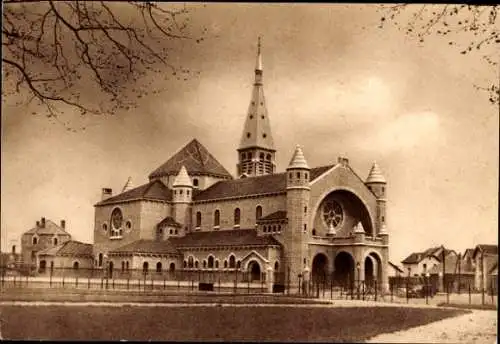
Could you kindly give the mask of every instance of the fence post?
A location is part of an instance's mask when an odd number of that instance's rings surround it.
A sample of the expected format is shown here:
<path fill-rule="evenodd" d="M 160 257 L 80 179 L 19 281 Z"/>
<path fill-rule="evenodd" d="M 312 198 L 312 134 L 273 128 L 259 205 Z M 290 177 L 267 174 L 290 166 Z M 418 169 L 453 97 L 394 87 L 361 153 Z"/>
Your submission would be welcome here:
<path fill-rule="evenodd" d="M 247 285 L 247 292 L 249 295 L 250 291 L 250 277 L 247 273 L 247 282 L 248 280 Z"/>
<path fill-rule="evenodd" d="M 101 289 L 103 289 L 104 278 L 101 277 Z"/>
<path fill-rule="evenodd" d="M 391 303 L 393 303 L 394 286 L 395 285 L 390 285 L 391 299 Z"/>
<path fill-rule="evenodd" d="M 51 268 L 49 279 L 49 285 L 51 288 L 52 284 L 52 277 L 53 271 Z"/>
<path fill-rule="evenodd" d="M 78 288 L 78 275 L 76 275 L 75 282 L 75 287 Z"/>
<path fill-rule="evenodd" d="M 127 276 L 127 290 L 129 290 L 129 288 L 130 276 Z"/>
<path fill-rule="evenodd" d="M 333 299 L 333 272 L 332 275 L 330 282 L 330 298 Z"/>
<path fill-rule="evenodd" d="M 218 290 L 220 294 L 221 291 L 221 283 L 220 274 L 219 272 L 218 281 Z"/>
<path fill-rule="evenodd" d="M 112 289 L 115 289 L 115 284 L 113 276 L 112 279 Z"/>
<path fill-rule="evenodd" d="M 88 277 L 88 289 L 90 289 L 90 274 Z"/>
<path fill-rule="evenodd" d="M 406 300 L 408 304 L 409 302 L 409 282 L 407 278 L 406 283 Z"/>
<path fill-rule="evenodd" d="M 62 283 L 63 288 L 65 285 L 65 280 L 64 271 L 63 269 Z"/>
<path fill-rule="evenodd" d="M 287 274 L 287 295 L 290 295 L 290 286 L 291 280 L 290 273 L 291 269 L 289 265 L 287 268 L 288 273 Z"/>
<path fill-rule="evenodd" d="M 481 294 L 482 292 L 482 305 L 486 304 L 485 303 L 485 297 L 484 288 L 485 290 L 484 285 L 484 279 L 482 282 Z"/>
<path fill-rule="evenodd" d="M 449 281 L 446 286 L 446 292 L 447 300 L 447 304 L 449 304 L 449 295 L 450 291 L 449 288 L 450 290 L 449 285 Z"/>
<path fill-rule="evenodd" d="M 375 291 L 375 301 L 377 301 L 378 285 L 377 280 L 374 281 Z"/>
<path fill-rule="evenodd" d="M 470 283 L 469 281 L 468 290 L 469 302 L 469 306 L 471 303 L 471 288 Z"/>
<path fill-rule="evenodd" d="M 492 302 L 492 304 L 496 303 L 494 301 L 493 284 L 493 279 L 491 279 L 490 284 L 490 290 Z"/>

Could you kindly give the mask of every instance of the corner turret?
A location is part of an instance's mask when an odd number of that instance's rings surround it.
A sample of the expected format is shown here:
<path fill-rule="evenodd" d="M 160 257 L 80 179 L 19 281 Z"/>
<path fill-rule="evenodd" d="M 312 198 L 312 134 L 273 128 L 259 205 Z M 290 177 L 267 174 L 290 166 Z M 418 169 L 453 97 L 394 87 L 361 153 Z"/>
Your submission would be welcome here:
<path fill-rule="evenodd" d="M 297 145 L 291 160 L 287 168 L 287 189 L 298 188 L 304 188 L 309 190 L 310 172 L 309 174 L 310 168 L 305 158 L 301 146 Z"/>
<path fill-rule="evenodd" d="M 190 226 L 192 196 L 193 190 L 193 185 L 191 180 L 184 165 L 183 165 L 180 170 L 175 179 L 172 186 L 173 188 L 173 216 L 176 222 L 182 225 L 181 236 Z"/>
<path fill-rule="evenodd" d="M 377 208 L 376 231 L 377 235 L 386 237 L 388 236 L 386 225 L 386 188 L 387 182 L 380 169 L 377 163 L 374 162 L 367 178 L 365 184 L 373 193 L 377 199 Z M 387 242 L 387 238 L 385 239 Z"/>

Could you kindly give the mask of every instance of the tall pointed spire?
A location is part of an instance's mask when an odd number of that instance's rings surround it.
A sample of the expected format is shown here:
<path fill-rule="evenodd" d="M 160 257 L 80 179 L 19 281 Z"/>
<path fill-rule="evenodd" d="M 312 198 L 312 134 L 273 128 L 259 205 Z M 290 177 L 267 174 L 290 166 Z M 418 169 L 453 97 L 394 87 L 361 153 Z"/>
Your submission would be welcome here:
<path fill-rule="evenodd" d="M 238 151 L 239 158 L 237 168 L 237 174 L 241 176 L 245 174 L 249 176 L 273 173 L 275 169 L 274 158 L 275 149 L 264 95 L 262 79 L 263 71 L 262 66 L 261 37 L 258 37 L 257 54 L 255 69 L 255 77 L 250 104 L 248 110 Z"/>

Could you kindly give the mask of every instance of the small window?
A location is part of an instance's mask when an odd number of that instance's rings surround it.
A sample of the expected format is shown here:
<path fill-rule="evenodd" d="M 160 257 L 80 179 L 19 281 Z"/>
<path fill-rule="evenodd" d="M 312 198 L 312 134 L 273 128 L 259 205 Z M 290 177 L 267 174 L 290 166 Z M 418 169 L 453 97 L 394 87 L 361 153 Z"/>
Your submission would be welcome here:
<path fill-rule="evenodd" d="M 173 233 L 173 229 L 170 229 L 169 232 L 170 235 L 174 234 Z"/>
<path fill-rule="evenodd" d="M 248 152 L 247 157 L 247 159 L 252 159 L 253 157 L 253 153 L 252 152 Z"/>
<path fill-rule="evenodd" d="M 278 225 L 278 232 L 281 232 L 281 225 Z"/>
<path fill-rule="evenodd" d="M 187 261 L 184 261 L 183 263 L 183 267 L 186 268 L 187 266 Z"/>
<path fill-rule="evenodd" d="M 32 240 L 32 244 L 35 245 L 39 242 L 38 241 L 37 237 L 33 237 Z"/>
<path fill-rule="evenodd" d="M 277 271 L 279 270 L 279 262 L 276 261 L 274 265 L 274 270 Z"/>
<path fill-rule="evenodd" d="M 125 263 L 123 260 L 121 263 L 121 271 L 124 272 L 125 270 Z"/>
<path fill-rule="evenodd" d="M 271 159 L 271 154 L 267 154 L 266 156 L 266 160 L 270 161 Z"/>
<path fill-rule="evenodd" d="M 53 243 L 54 241 L 54 246 L 58 245 L 58 239 L 56 238 L 54 238 Z"/>
<path fill-rule="evenodd" d="M 251 133 L 249 132 L 247 132 L 247 136 L 246 134 L 247 138 L 249 138 L 251 137 Z"/>
<path fill-rule="evenodd" d="M 201 212 L 197 212 L 196 215 L 196 227 L 201 227 Z"/>
<path fill-rule="evenodd" d="M 241 160 L 246 160 L 246 154 L 245 153 L 241 153 Z"/>
<path fill-rule="evenodd" d="M 314 236 L 316 236 L 316 231 L 313 227 L 312 234 Z"/>
<path fill-rule="evenodd" d="M 103 261 L 103 254 L 101 253 L 99 253 L 98 260 L 98 266 L 101 267 L 102 267 Z"/>
<path fill-rule="evenodd" d="M 103 231 L 107 231 L 108 227 L 106 223 L 103 223 L 102 226 Z"/>
<path fill-rule="evenodd" d="M 304 176 L 305 179 L 308 179 L 308 173 L 305 173 Z"/>
<path fill-rule="evenodd" d="M 213 256 L 209 256 L 208 259 L 208 268 L 213 268 L 214 266 L 214 258 Z"/>
<path fill-rule="evenodd" d="M 385 187 L 382 187 L 382 193 L 386 192 L 385 191 Z"/>
<path fill-rule="evenodd" d="M 228 263 L 227 260 L 224 260 L 224 268 L 227 268 L 228 267 Z"/>
<path fill-rule="evenodd" d="M 307 213 L 307 206 L 305 206 L 304 209 L 304 213 Z"/>
<path fill-rule="evenodd" d="M 199 180 L 196 178 L 194 178 L 193 181 L 193 185 L 196 187 L 200 186 L 199 185 Z"/>
<path fill-rule="evenodd" d="M 260 205 L 256 207 L 256 220 L 259 220 L 262 216 L 262 208 Z"/>
<path fill-rule="evenodd" d="M 205 260 L 203 260 L 203 268 L 206 268 L 207 266 L 207 261 Z"/>
<path fill-rule="evenodd" d="M 131 229 L 131 222 L 129 219 L 126 223 L 126 227 L 127 229 Z"/>
<path fill-rule="evenodd" d="M 175 263 L 171 262 L 173 263 L 170 263 L 169 270 L 172 272 L 176 271 L 175 270 Z"/>
<path fill-rule="evenodd" d="M 178 229 L 175 229 L 174 234 L 177 235 L 178 233 Z"/>
<path fill-rule="evenodd" d="M 148 262 L 144 262 L 143 265 L 143 273 L 146 274 L 148 273 L 149 265 L 149 263 Z"/>
<path fill-rule="evenodd" d="M 199 260 L 195 261 L 195 268 L 199 268 L 199 261 L 197 261 Z"/>
<path fill-rule="evenodd" d="M 267 226 L 263 226 L 263 232 L 267 232 Z"/>
<path fill-rule="evenodd" d="M 193 268 L 194 264 L 194 259 L 191 255 L 188 259 L 188 266 L 189 268 Z"/>
<path fill-rule="evenodd" d="M 304 232 L 307 232 L 307 224 L 304 224 L 303 228 L 304 226 Z"/>
<path fill-rule="evenodd" d="M 234 226 L 239 226 L 240 224 L 240 220 L 241 212 L 239 208 L 236 208 L 234 211 Z"/>
<path fill-rule="evenodd" d="M 263 161 L 265 157 L 264 153 L 260 153 L 259 158 L 262 162 Z M 265 137 L 264 135 L 266 134 L 262 135 Z"/>
<path fill-rule="evenodd" d="M 183 189 L 179 190 L 179 194 L 182 195 L 183 194 L 183 190 L 181 190 Z"/>
<path fill-rule="evenodd" d="M 296 175 L 297 179 L 300 179 L 300 174 L 301 176 L 300 172 L 297 172 Z"/>
<path fill-rule="evenodd" d="M 234 255 L 231 255 L 229 258 L 229 268 L 234 268 L 235 266 L 235 260 L 236 262 Z"/>
<path fill-rule="evenodd" d="M 76 260 L 73 264 L 73 268 L 74 270 L 78 270 L 79 268 L 79 262 L 77 261 Z"/>
<path fill-rule="evenodd" d="M 289 173 L 289 179 L 292 179 L 293 178 L 293 174 L 291 173 Z"/>
<path fill-rule="evenodd" d="M 188 197 L 190 194 L 190 190 L 187 190 L 186 192 Z"/>
<path fill-rule="evenodd" d="M 162 264 L 161 262 L 157 262 L 156 267 L 156 271 L 157 273 L 161 273 L 162 269 Z"/>
<path fill-rule="evenodd" d="M 126 261 L 125 267 L 127 272 L 129 269 L 129 261 Z"/>
<path fill-rule="evenodd" d="M 250 115 L 249 118 L 252 119 L 253 119 L 253 115 Z"/>
<path fill-rule="evenodd" d="M 385 221 L 385 217 L 383 215 L 381 218 L 382 223 L 386 222 Z"/>
<path fill-rule="evenodd" d="M 220 226 L 220 212 L 219 210 L 215 210 L 214 215 L 214 227 Z"/>
<path fill-rule="evenodd" d="M 273 225 L 272 227 L 272 231 L 275 232 L 276 232 L 276 225 Z"/>
<path fill-rule="evenodd" d="M 239 269 L 241 268 L 241 261 L 238 260 L 236 264 L 236 268 Z"/>
<path fill-rule="evenodd" d="M 267 136 L 266 132 L 265 134 L 264 132 L 262 136 L 264 137 L 262 138 L 264 138 L 268 137 Z"/>

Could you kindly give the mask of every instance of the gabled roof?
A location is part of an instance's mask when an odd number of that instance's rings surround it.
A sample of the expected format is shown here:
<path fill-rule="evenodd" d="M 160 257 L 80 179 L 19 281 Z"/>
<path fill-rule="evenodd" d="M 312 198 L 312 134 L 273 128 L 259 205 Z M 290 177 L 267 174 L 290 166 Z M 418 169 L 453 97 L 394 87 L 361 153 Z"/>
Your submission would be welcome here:
<path fill-rule="evenodd" d="M 401 262 L 404 264 L 414 264 L 418 263 L 423 260 L 423 259 L 428 257 L 432 257 L 441 262 L 442 258 L 442 254 L 439 252 L 442 250 L 442 246 L 436 246 L 438 247 L 433 247 L 426 250 L 422 252 L 416 252 L 412 253 L 406 258 Z M 456 257 L 456 254 L 454 250 L 448 249 L 445 248 L 445 257 L 447 257 L 451 254 Z"/>
<path fill-rule="evenodd" d="M 415 264 L 420 262 L 423 258 L 422 254 L 420 253 L 411 253 L 411 254 L 401 262 L 404 264 Z"/>
<path fill-rule="evenodd" d="M 149 176 L 150 179 L 166 176 L 178 175 L 178 174 L 183 164 L 190 175 L 206 175 L 225 178 L 232 178 L 231 174 L 217 160 L 204 146 L 195 139 L 194 139 L 176 153 L 166 162 L 153 171 Z"/>
<path fill-rule="evenodd" d="M 169 240 L 164 241 L 140 239 L 131 243 L 118 248 L 108 252 L 112 255 L 123 253 L 127 254 L 136 253 L 146 253 L 161 254 L 178 255 L 179 253 Z"/>
<path fill-rule="evenodd" d="M 72 240 L 70 240 L 62 244 L 43 250 L 38 253 L 39 255 L 58 256 L 85 257 L 88 258 L 93 258 L 93 245 Z"/>
<path fill-rule="evenodd" d="M 41 228 L 41 223 L 33 228 L 24 233 L 25 234 L 49 235 L 69 235 L 67 236 L 71 235 L 67 232 L 61 227 L 52 221 L 46 218 L 45 222 L 45 226 Z"/>
<path fill-rule="evenodd" d="M 165 186 L 160 180 L 155 180 L 148 183 L 135 188 L 104 200 L 97 203 L 95 206 L 100 206 L 110 204 L 118 203 L 126 201 L 137 200 L 151 200 L 172 201 L 172 191 Z"/>
<path fill-rule="evenodd" d="M 158 228 L 163 226 L 165 225 L 179 228 L 183 226 L 182 225 L 174 220 L 174 218 L 170 216 L 168 216 L 165 218 L 160 222 L 157 225 Z"/>
<path fill-rule="evenodd" d="M 478 244 L 474 250 L 473 257 L 474 258 L 475 258 L 478 252 L 483 252 L 486 254 L 493 255 L 497 255 L 498 253 L 498 246 L 496 245 L 491 245 L 479 244 L 479 246 Z"/>
<path fill-rule="evenodd" d="M 388 262 L 391 267 L 392 267 L 397 271 L 401 273 L 405 272 L 404 271 L 402 268 L 393 263 L 389 261 L 390 262 Z"/>
<path fill-rule="evenodd" d="M 201 232 L 192 232 L 187 234 L 183 237 L 173 238 L 169 238 L 169 240 L 176 248 L 207 247 L 234 246 L 252 245 L 250 246 L 282 246 L 273 236 L 258 236 L 256 229 L 237 229 L 235 230 L 205 231 Z"/>
<path fill-rule="evenodd" d="M 287 212 L 285 211 L 277 211 L 259 219 L 258 222 L 263 221 L 270 221 L 287 219 Z"/>
<path fill-rule="evenodd" d="M 498 275 L 498 263 L 495 263 L 492 267 L 489 272 L 490 275 Z"/>
<path fill-rule="evenodd" d="M 286 192 L 286 173 L 276 173 L 278 174 L 273 174 L 236 179 L 232 180 L 220 181 L 206 189 L 194 194 L 193 201 L 199 201 L 214 200 L 224 198 L 241 197 L 255 195 Z M 333 165 L 325 166 L 310 169 L 310 179 L 311 181 L 318 177 L 332 167 Z"/>

